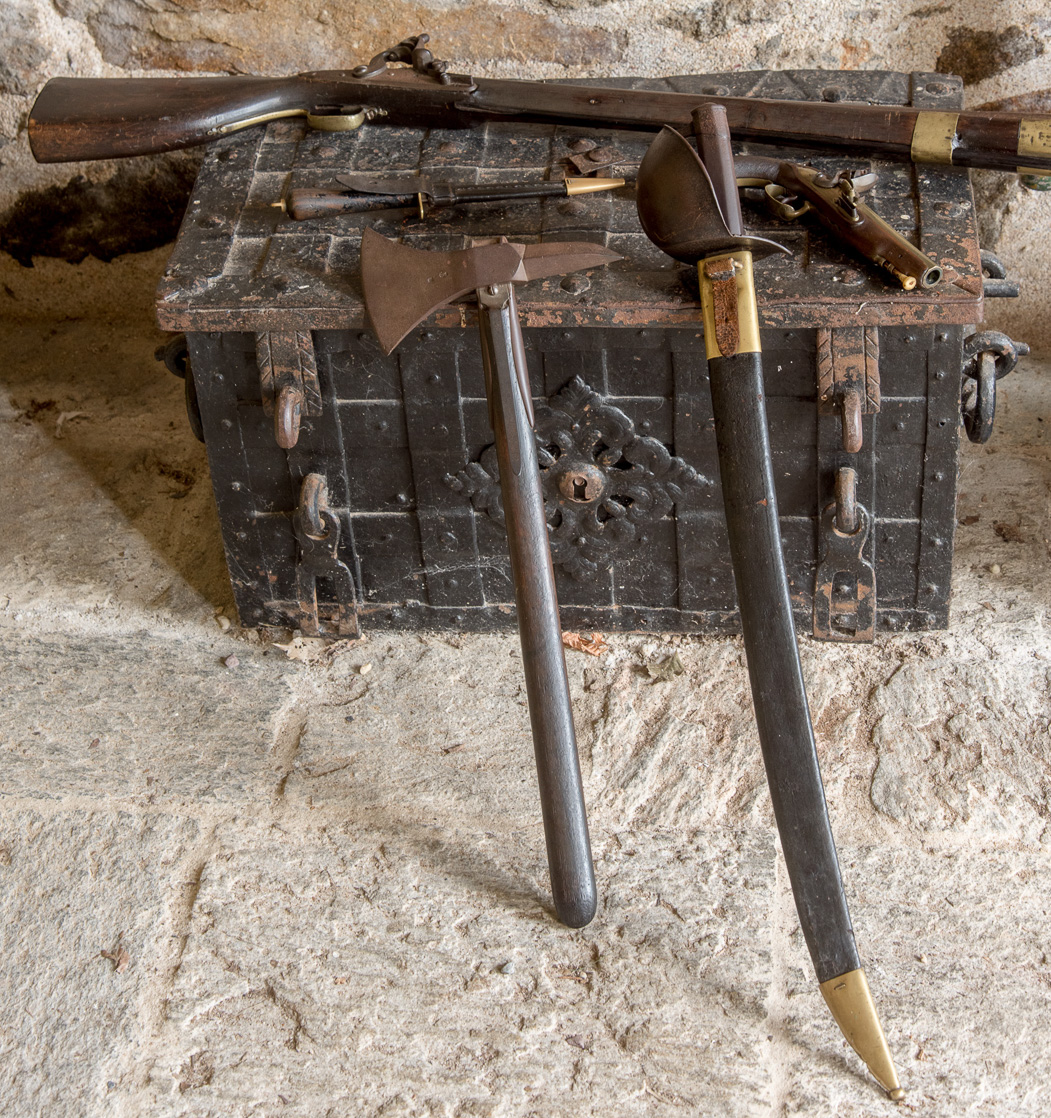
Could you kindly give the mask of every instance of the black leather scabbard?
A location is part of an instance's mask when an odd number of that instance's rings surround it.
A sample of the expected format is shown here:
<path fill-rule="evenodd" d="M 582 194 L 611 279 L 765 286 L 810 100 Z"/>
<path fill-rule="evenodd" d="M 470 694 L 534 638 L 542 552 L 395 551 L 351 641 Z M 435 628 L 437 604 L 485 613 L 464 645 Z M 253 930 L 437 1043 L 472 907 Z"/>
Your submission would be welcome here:
<path fill-rule="evenodd" d="M 781 542 L 771 460 L 760 352 L 749 352 L 708 359 L 721 477 L 733 567 L 757 724 L 776 820 L 800 921 L 820 983 L 860 966 L 844 894 L 824 794 L 797 646 Z"/>

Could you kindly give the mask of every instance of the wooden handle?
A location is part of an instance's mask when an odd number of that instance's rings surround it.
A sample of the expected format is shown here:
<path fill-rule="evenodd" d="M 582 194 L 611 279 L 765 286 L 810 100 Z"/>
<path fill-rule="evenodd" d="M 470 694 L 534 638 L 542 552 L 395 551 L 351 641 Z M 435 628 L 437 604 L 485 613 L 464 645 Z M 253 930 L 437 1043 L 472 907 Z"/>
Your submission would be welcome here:
<path fill-rule="evenodd" d="M 560 920 L 571 927 L 582 927 L 594 917 L 597 898 L 558 609 L 535 442 L 522 389 L 525 378 L 524 353 L 512 287 L 508 284 L 496 289 L 507 294 L 505 306 L 482 306 L 481 321 L 484 360 L 495 436 L 523 662 L 554 902 Z"/>

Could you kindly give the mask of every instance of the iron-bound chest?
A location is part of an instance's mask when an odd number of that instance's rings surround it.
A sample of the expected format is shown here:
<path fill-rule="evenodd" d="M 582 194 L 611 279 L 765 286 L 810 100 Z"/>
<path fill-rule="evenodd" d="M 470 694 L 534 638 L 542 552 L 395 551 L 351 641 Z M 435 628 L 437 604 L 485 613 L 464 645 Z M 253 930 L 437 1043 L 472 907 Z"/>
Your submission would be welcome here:
<path fill-rule="evenodd" d="M 630 180 L 650 140 L 646 134 L 507 123 L 457 133 L 370 125 L 356 133 L 327 135 L 286 120 L 222 141 L 209 150 L 158 298 L 161 327 L 184 333 L 241 622 L 347 636 L 359 626 L 484 629 L 513 626 L 515 610 L 472 301 L 439 310 L 386 357 L 367 326 L 359 281 L 359 241 L 365 224 L 419 247 L 462 248 L 473 238 L 505 236 L 516 241 L 580 239 L 603 243 L 624 258 L 606 269 L 533 283 L 519 293 L 563 626 L 588 630 L 730 631 L 736 620 L 695 276 L 655 249 L 639 228 L 631 185 L 610 193 L 448 207 L 420 216 L 406 209 L 293 223 L 279 206 L 291 187 L 326 187 L 347 170 L 427 174 L 469 182 L 530 181 L 613 167 Z M 981 316 L 982 276 L 967 172 L 798 151 L 790 158 L 829 169 L 876 170 L 871 206 L 943 267 L 947 277 L 930 292 L 908 292 L 806 220 L 786 226 L 755 205 L 745 205 L 748 226 L 792 250 L 756 265 L 765 383 L 786 560 L 800 625 L 822 637 L 866 640 L 875 628 L 937 628 L 946 625 L 954 525 L 963 336 Z M 716 75 L 616 84 L 744 95 L 957 107 L 961 87 L 943 75 L 805 72 Z M 285 413 L 290 385 L 301 402 L 299 421 Z M 853 505 L 856 531 L 835 530 Z"/>

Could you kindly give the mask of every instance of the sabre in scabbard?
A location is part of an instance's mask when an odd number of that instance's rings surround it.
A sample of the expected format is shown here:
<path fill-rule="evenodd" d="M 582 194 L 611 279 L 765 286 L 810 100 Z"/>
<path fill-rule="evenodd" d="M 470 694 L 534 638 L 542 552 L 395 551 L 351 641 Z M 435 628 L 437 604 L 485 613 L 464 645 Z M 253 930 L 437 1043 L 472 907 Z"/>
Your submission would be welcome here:
<path fill-rule="evenodd" d="M 781 542 L 766 415 L 757 306 L 752 269 L 753 258 L 786 251 L 779 245 L 744 233 L 726 116 L 718 106 L 705 106 L 694 116 L 701 158 L 679 133 L 667 128 L 658 135 L 640 167 L 637 184 L 640 219 L 650 239 L 671 255 L 698 268 L 717 447 L 732 561 L 758 731 L 779 833 L 802 927 L 822 991 L 839 1026 L 879 1082 L 895 1101 L 903 1095 L 858 957 L 829 822 L 797 646 Z"/>
<path fill-rule="evenodd" d="M 606 264 L 620 257 L 600 246 L 577 242 L 521 245 L 504 242 L 477 243 L 470 249 L 446 253 L 425 252 L 389 241 L 368 228 L 362 237 L 362 277 L 367 309 L 382 346 L 390 353 L 410 329 L 438 307 L 473 291 L 478 301 L 483 360 L 491 423 L 494 430 L 525 677 L 554 902 L 560 920 L 575 928 L 589 923 L 596 909 L 596 891 L 571 706 L 538 464 L 523 340 L 514 295 L 514 284 Z"/>

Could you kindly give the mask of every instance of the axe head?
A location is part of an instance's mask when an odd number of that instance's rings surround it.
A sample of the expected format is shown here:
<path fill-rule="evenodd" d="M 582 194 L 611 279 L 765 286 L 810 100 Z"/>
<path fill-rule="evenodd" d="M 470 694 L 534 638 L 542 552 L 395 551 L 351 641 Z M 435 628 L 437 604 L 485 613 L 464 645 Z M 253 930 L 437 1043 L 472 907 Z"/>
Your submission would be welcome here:
<path fill-rule="evenodd" d="M 675 129 L 665 125 L 650 146 L 640 166 L 636 182 L 638 212 L 643 229 L 654 244 L 673 257 L 685 263 L 694 264 L 706 257 L 739 250 L 749 250 L 757 258 L 789 251 L 782 246 L 765 238 L 732 234 L 728 228 L 709 175 L 701 159 L 690 143 Z"/>
<path fill-rule="evenodd" d="M 367 227 L 361 239 L 361 266 L 365 304 L 374 329 L 384 351 L 389 354 L 409 331 L 440 307 L 476 289 L 492 285 L 528 281 L 604 265 L 622 257 L 604 247 L 587 242 L 555 242 L 539 244 L 494 243 L 451 252 L 435 252 L 417 249 L 386 238 Z"/>

